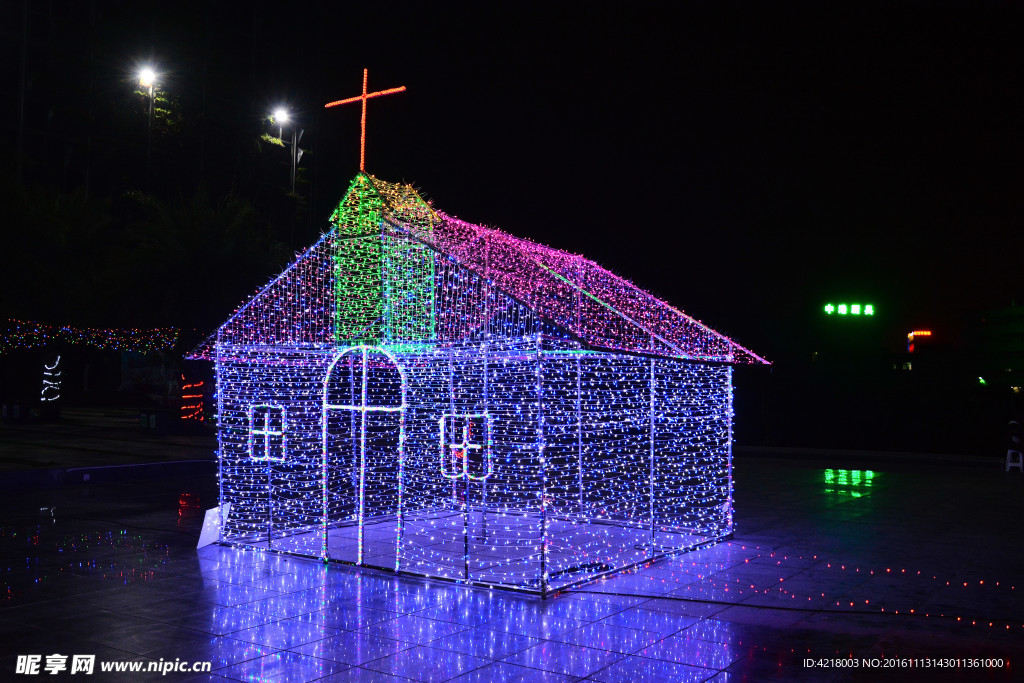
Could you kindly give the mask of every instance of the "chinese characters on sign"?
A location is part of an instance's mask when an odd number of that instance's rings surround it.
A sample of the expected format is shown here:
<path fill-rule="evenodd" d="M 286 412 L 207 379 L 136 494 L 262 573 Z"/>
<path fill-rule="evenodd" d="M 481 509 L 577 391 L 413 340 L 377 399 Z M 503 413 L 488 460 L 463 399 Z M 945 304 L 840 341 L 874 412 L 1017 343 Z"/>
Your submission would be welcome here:
<path fill-rule="evenodd" d="M 828 315 L 858 315 L 873 316 L 875 312 L 874 304 L 850 304 L 842 303 L 835 305 L 828 303 L 824 307 L 824 312 Z"/>

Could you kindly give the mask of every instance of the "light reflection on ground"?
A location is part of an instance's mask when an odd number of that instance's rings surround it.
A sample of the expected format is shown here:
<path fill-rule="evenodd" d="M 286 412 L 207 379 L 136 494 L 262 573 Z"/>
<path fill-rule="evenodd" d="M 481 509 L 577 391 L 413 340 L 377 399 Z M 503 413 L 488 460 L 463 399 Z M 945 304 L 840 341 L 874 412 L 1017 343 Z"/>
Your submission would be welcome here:
<path fill-rule="evenodd" d="M 699 681 L 727 672 L 757 680 L 773 677 L 805 679 L 805 657 L 987 657 L 1016 660 L 1024 649 L 1024 603 L 1017 580 L 1024 572 L 1019 554 L 1006 544 L 1021 517 L 1020 477 L 981 469 L 893 472 L 803 468 L 784 461 L 737 461 L 735 539 L 712 548 L 664 561 L 545 600 L 505 591 L 476 589 L 264 553 L 215 546 L 194 550 L 202 515 L 196 500 L 215 501 L 214 491 L 151 484 L 152 490 L 97 489 L 65 492 L 54 514 L 41 515 L 29 492 L 6 499 L 0 535 L 0 667 L 13 673 L 16 655 L 65 651 L 126 660 L 186 659 L 211 662 L 216 679 L 265 680 L 281 675 L 288 680 L 494 680 Z M 846 673 L 815 670 L 816 679 L 842 678 Z M 987 670 L 989 677 L 1010 679 L 1009 669 Z"/>

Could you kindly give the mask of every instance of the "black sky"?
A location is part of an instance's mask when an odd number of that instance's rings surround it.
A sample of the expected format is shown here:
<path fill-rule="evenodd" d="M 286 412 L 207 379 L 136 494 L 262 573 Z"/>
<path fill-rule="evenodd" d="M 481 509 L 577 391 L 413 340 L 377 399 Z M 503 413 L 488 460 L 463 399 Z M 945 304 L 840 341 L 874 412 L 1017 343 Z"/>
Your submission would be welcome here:
<path fill-rule="evenodd" d="M 874 301 L 895 344 L 901 331 L 923 326 L 954 326 L 973 311 L 1005 306 L 1022 296 L 1024 177 L 1020 128 L 1024 115 L 1024 46 L 1020 8 L 1012 3 L 755 3 L 332 3 L 302 0 L 288 3 L 94 3 L 104 47 L 90 77 L 118 89 L 134 64 L 153 58 L 168 75 L 166 88 L 204 94 L 210 129 L 257 126 L 267 109 L 284 102 L 304 116 L 315 210 L 324 220 L 358 168 L 359 106 L 323 111 L 324 102 L 358 94 L 363 67 L 370 68 L 370 89 L 406 85 L 407 93 L 370 102 L 366 170 L 387 180 L 413 182 L 445 212 L 588 256 L 769 357 L 780 352 L 827 301 Z"/>

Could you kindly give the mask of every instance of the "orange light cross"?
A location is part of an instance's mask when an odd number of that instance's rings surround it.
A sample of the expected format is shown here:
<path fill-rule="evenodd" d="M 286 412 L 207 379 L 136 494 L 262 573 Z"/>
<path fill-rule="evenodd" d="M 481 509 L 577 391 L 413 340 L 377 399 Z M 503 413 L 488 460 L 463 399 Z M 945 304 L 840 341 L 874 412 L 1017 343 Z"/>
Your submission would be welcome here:
<path fill-rule="evenodd" d="M 399 93 L 406 90 L 405 86 L 397 87 L 370 93 L 367 92 L 368 70 L 364 68 L 363 75 L 362 91 L 361 95 L 327 103 L 324 108 L 328 108 L 358 101 L 362 102 L 360 149 L 360 171 L 365 171 L 365 149 L 366 127 L 366 102 L 370 98 Z"/>

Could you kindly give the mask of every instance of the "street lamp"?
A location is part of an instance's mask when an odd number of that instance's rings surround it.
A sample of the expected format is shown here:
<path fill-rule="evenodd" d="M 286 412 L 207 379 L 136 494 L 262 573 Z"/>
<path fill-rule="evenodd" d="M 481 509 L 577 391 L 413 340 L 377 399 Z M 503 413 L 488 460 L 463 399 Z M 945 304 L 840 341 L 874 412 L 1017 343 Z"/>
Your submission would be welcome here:
<path fill-rule="evenodd" d="M 144 87 L 152 88 L 155 83 L 156 77 L 155 71 L 152 68 L 146 67 L 140 70 L 139 75 L 139 83 Z"/>
<path fill-rule="evenodd" d="M 152 128 L 155 96 L 154 89 L 156 84 L 157 74 L 151 67 L 143 67 L 139 73 L 139 85 L 147 90 L 149 100 L 148 115 L 147 138 L 147 184 L 150 184 L 151 173 Z"/>
<path fill-rule="evenodd" d="M 279 138 L 283 138 L 283 124 L 289 122 L 290 118 L 289 112 L 283 108 L 276 108 L 272 114 L 272 121 L 278 124 L 279 128 Z"/>
<path fill-rule="evenodd" d="M 291 193 L 295 194 L 296 168 L 299 155 L 297 146 L 298 140 L 304 131 L 299 130 L 293 125 L 291 126 L 292 134 L 290 155 L 291 167 L 290 181 L 291 183 Z M 272 114 L 272 122 L 277 124 L 279 128 L 279 138 L 283 139 L 283 125 L 291 121 L 290 114 L 286 109 L 278 107 Z"/>

